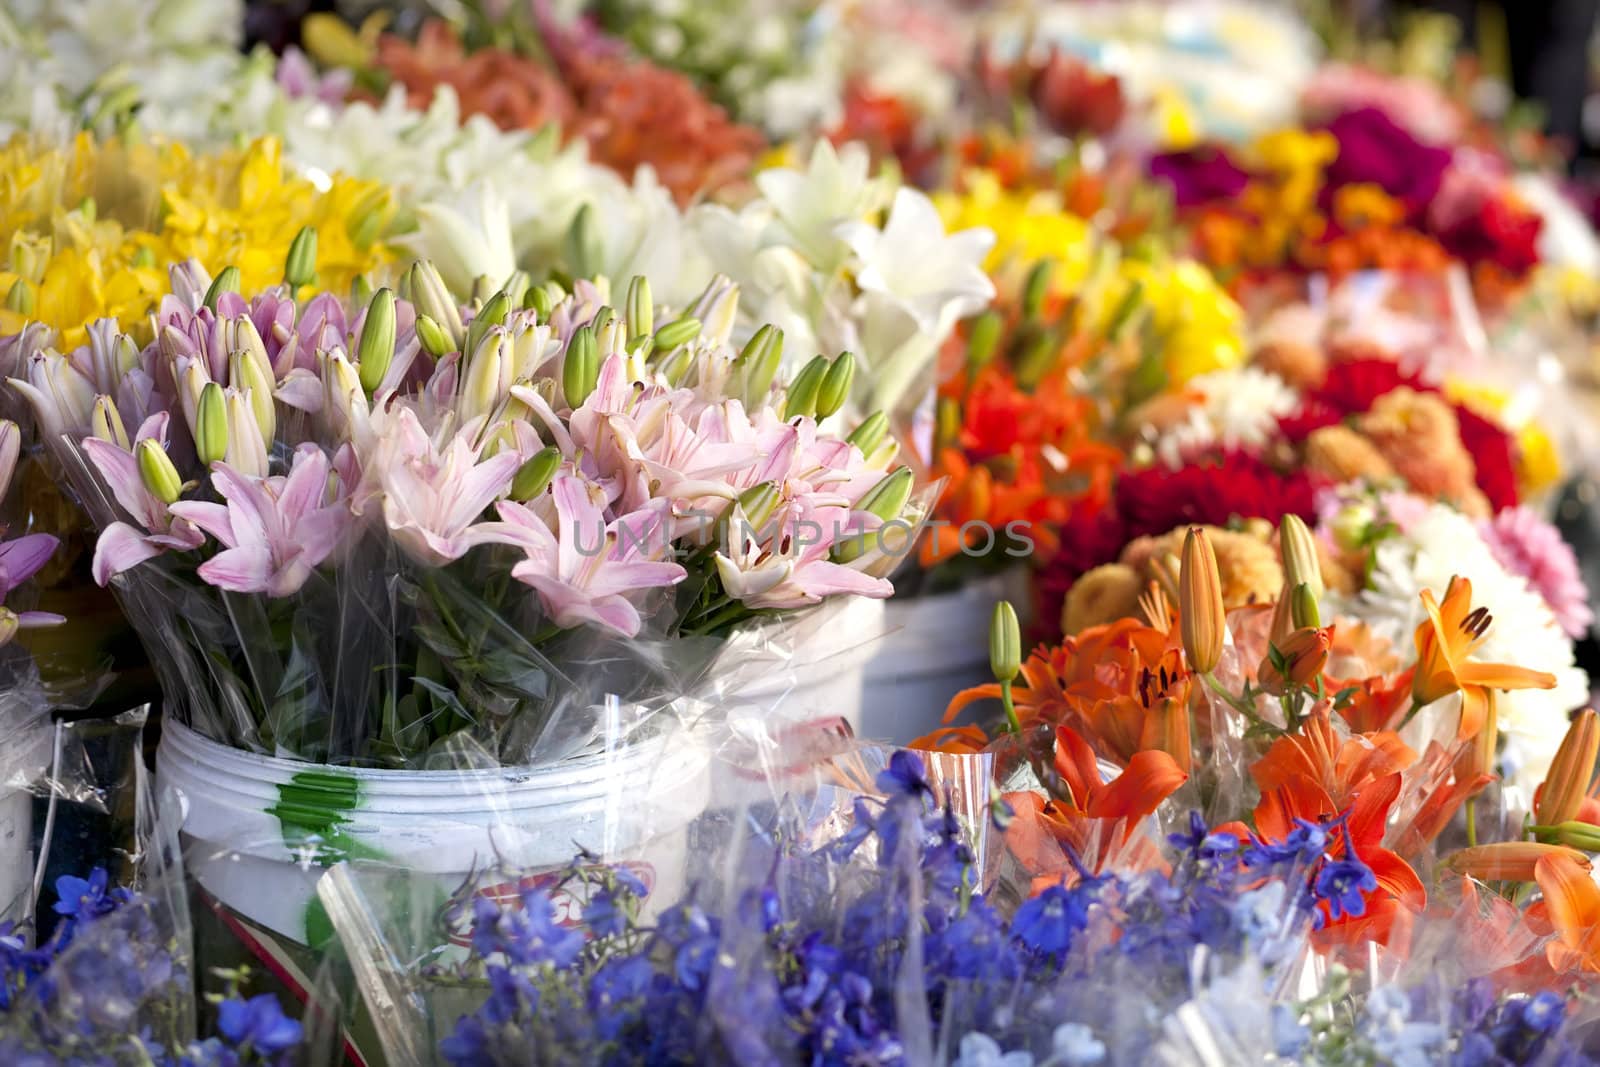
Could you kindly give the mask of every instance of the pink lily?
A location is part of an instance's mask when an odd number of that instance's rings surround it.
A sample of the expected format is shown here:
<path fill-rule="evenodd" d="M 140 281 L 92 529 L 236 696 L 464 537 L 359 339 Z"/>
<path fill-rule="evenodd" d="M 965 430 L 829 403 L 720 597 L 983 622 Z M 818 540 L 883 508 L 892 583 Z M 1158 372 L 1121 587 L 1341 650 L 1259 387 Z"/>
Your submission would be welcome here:
<path fill-rule="evenodd" d="M 454 435 L 443 449 L 436 448 L 409 409 L 402 409 L 378 446 L 377 453 L 367 464 L 369 476 L 374 466 L 382 488 L 384 515 L 392 536 L 411 556 L 428 565 L 441 566 L 456 559 L 486 538 L 473 528 L 485 508 L 507 490 L 524 457 L 507 449 L 479 463 L 480 448 L 470 443 L 465 433 Z"/>
<path fill-rule="evenodd" d="M 276 76 L 278 85 L 290 99 L 310 97 L 335 108 L 343 102 L 353 83 L 353 72 L 342 68 L 320 75 L 301 49 L 291 45 L 284 52 L 279 61 Z"/>
<path fill-rule="evenodd" d="M 575 475 L 560 475 L 552 482 L 551 492 L 559 526 L 555 534 L 532 509 L 504 500 L 498 507 L 503 522 L 492 525 L 497 539 L 523 546 L 529 557 L 512 568 L 512 575 L 535 589 L 544 608 L 558 626 L 568 628 L 591 622 L 628 638 L 638 634 L 642 618 L 629 593 L 673 585 L 685 579 L 687 572 L 680 564 L 651 558 L 668 550 L 668 505 L 664 500 L 606 523 L 604 516 L 605 492 L 601 487 Z"/>
<path fill-rule="evenodd" d="M 4 601 L 11 591 L 29 579 L 43 567 L 58 546 L 57 538 L 47 534 L 31 534 L 8 541 L 0 541 L 0 605 Z M 65 621 L 64 617 L 55 613 L 36 611 L 15 612 L 0 606 L 0 646 L 8 643 L 18 630 L 56 625 Z"/>
<path fill-rule="evenodd" d="M 133 452 L 94 437 L 82 441 L 82 447 L 107 484 L 118 503 L 138 525 L 117 521 L 105 528 L 97 539 L 92 569 L 95 580 L 103 586 L 114 576 L 169 550 L 183 551 L 199 547 L 204 541 L 204 535 L 189 522 L 176 515 L 143 484 Z M 135 437 L 134 446 L 147 439 L 153 439 L 165 445 L 169 415 L 163 411 L 145 420 Z"/>
<path fill-rule="evenodd" d="M 170 506 L 171 513 L 208 532 L 226 548 L 199 566 L 197 573 L 213 586 L 238 593 L 264 592 L 271 597 L 291 596 L 301 588 L 314 569 L 333 553 L 353 521 L 344 495 L 327 503 L 329 464 L 328 456 L 314 445 L 306 444 L 297 449 L 288 476 L 253 478 L 222 462 L 213 465 L 212 484 L 227 504 L 182 500 Z"/>
<path fill-rule="evenodd" d="M 851 513 L 845 508 L 816 506 L 804 497 L 789 504 L 763 529 L 754 529 L 740 510 L 736 510 L 730 527 L 735 541 L 713 556 L 726 593 L 750 609 L 788 609 L 815 605 L 832 595 L 852 595 L 883 599 L 893 594 L 893 586 L 888 580 L 871 576 L 849 566 L 832 562 L 829 557 L 833 544 L 854 529 Z"/>

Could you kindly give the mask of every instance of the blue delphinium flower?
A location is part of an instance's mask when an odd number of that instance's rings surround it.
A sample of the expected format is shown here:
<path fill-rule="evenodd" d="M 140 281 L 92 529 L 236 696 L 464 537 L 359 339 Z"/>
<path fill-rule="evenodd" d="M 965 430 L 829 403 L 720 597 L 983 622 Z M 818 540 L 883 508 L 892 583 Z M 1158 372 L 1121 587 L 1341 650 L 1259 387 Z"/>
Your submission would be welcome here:
<path fill-rule="evenodd" d="M 1050 957 L 1059 957 L 1067 950 L 1076 934 L 1087 927 L 1087 914 L 1077 895 L 1058 885 L 1049 887 L 1024 903 L 1018 910 L 1012 922 L 1012 936 L 1035 953 Z"/>
<path fill-rule="evenodd" d="M 236 1045 L 247 1045 L 269 1057 L 297 1046 L 304 1037 L 301 1023 L 286 1016 L 276 996 L 272 994 L 260 994 L 247 1000 L 233 999 L 224 1000 L 217 1008 L 217 1024 L 222 1036 Z"/>
<path fill-rule="evenodd" d="M 925 765 L 920 756 L 911 750 L 899 749 L 892 754 L 885 769 L 877 777 L 877 787 L 892 798 L 901 796 L 918 798 L 932 795 L 932 788 L 926 777 Z"/>
<path fill-rule="evenodd" d="M 1327 903 L 1332 917 L 1338 919 L 1343 916 L 1359 917 L 1365 913 L 1366 905 L 1364 893 L 1377 889 L 1377 879 L 1372 869 L 1355 857 L 1327 862 L 1317 874 L 1314 884 L 1314 892 L 1317 898 Z"/>

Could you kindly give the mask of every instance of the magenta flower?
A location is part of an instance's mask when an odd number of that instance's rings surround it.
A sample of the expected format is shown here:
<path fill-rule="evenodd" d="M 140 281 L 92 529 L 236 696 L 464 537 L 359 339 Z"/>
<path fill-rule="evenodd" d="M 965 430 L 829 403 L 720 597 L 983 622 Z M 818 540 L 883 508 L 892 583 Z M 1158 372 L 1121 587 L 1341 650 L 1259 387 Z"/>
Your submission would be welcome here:
<path fill-rule="evenodd" d="M 1186 208 L 1236 197 L 1243 191 L 1249 179 L 1248 173 L 1234 163 L 1225 150 L 1208 144 L 1188 151 L 1160 154 L 1152 157 L 1147 168 L 1153 177 L 1167 181 L 1173 189 L 1177 206 Z"/>
<path fill-rule="evenodd" d="M 299 447 L 287 477 L 254 478 L 243 474 L 224 463 L 214 464 L 212 485 L 227 504 L 182 500 L 169 507 L 172 514 L 201 528 L 226 547 L 199 567 L 198 575 L 217 588 L 243 593 L 263 592 L 272 597 L 285 597 L 298 591 L 316 568 L 335 550 L 353 520 L 344 495 L 328 502 L 329 459 L 315 444 Z"/>
<path fill-rule="evenodd" d="M 567 474 L 556 477 L 550 488 L 559 527 L 555 534 L 532 509 L 504 500 L 498 506 L 503 522 L 492 525 L 497 540 L 521 546 L 529 556 L 513 568 L 511 575 L 533 587 L 554 622 L 565 629 L 591 622 L 628 638 L 637 634 L 642 623 L 639 611 L 628 595 L 637 591 L 674 585 L 687 576 L 681 565 L 659 559 L 669 549 L 669 504 L 664 500 L 606 523 L 604 489 L 578 476 Z"/>
<path fill-rule="evenodd" d="M 89 437 L 82 442 L 83 449 L 99 472 L 118 503 L 135 522 L 117 521 L 106 527 L 98 537 L 92 567 L 93 577 L 103 586 L 111 577 L 170 550 L 184 551 L 198 547 L 204 542 L 204 535 L 189 522 L 173 514 L 166 505 L 146 488 L 133 453 L 113 443 Z M 145 439 L 153 439 L 165 446 L 169 416 L 165 412 L 150 416 L 141 426 L 133 443 L 135 447 Z"/>
<path fill-rule="evenodd" d="M 1339 143 L 1338 156 L 1328 167 L 1325 175 L 1329 192 L 1347 184 L 1374 183 L 1416 212 L 1423 211 L 1438 192 L 1453 155 L 1450 150 L 1422 143 L 1385 113 L 1374 108 L 1360 108 L 1338 115 L 1325 127 Z"/>
<path fill-rule="evenodd" d="M 1595 619 L 1588 602 L 1588 594 L 1573 550 L 1553 525 L 1525 505 L 1506 509 L 1479 524 L 1480 533 L 1498 561 L 1507 571 L 1520 576 L 1543 598 L 1563 631 L 1570 637 L 1580 637 Z"/>

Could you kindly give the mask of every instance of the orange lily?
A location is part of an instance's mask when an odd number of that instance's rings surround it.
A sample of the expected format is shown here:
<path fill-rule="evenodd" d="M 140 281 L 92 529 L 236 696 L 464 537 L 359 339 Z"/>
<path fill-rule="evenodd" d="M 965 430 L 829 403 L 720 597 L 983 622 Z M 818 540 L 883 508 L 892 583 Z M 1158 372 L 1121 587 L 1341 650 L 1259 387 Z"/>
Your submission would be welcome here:
<path fill-rule="evenodd" d="M 1449 752 L 1434 740 L 1414 770 L 1416 774 L 1410 789 L 1423 797 L 1423 802 L 1408 824 L 1394 836 L 1401 854 L 1408 855 L 1418 852 L 1427 844 L 1435 840 L 1466 801 L 1494 779 L 1494 775 L 1471 767 L 1465 757 L 1452 760 Z"/>
<path fill-rule="evenodd" d="M 1035 876 L 1053 876 L 1053 882 L 1071 870 L 1064 849 L 1071 848 L 1088 870 L 1099 871 L 1113 865 L 1125 870 L 1160 865 L 1160 851 L 1149 839 L 1133 837 L 1138 824 L 1189 778 L 1164 751 L 1137 752 L 1124 771 L 1108 782 L 1102 779 L 1097 757 L 1086 741 L 1067 726 L 1057 728 L 1054 766 L 1068 796 L 1062 799 L 1048 799 L 1034 792 L 1011 793 L 1005 797 L 1016 815 L 1005 836 L 1012 852 Z"/>
<path fill-rule="evenodd" d="M 1553 675 L 1512 665 L 1468 662 L 1471 654 L 1480 645 L 1493 620 L 1485 608 L 1471 608 L 1471 583 L 1467 578 L 1454 577 L 1448 585 L 1443 603 L 1437 602 L 1431 590 L 1423 590 L 1421 596 L 1429 618 L 1417 627 L 1414 637 L 1417 650 L 1417 667 L 1413 682 L 1413 699 L 1418 708 L 1458 691 L 1463 695 L 1458 737 L 1463 739 L 1475 736 L 1485 722 L 1487 689 L 1555 688 L 1556 680 Z"/>
<path fill-rule="evenodd" d="M 1416 756 L 1395 733 L 1383 732 L 1340 739 L 1324 709 L 1307 719 L 1298 733 L 1278 738 L 1249 770 L 1263 794 L 1254 814 L 1258 830 L 1271 839 L 1283 839 L 1293 830 L 1295 817 L 1313 821 L 1337 815 L 1353 805 L 1371 784 L 1400 772 L 1415 762 Z"/>
<path fill-rule="evenodd" d="M 1557 939 L 1546 946 L 1547 958 L 1552 968 L 1559 972 L 1578 970 L 1593 973 L 1600 972 L 1600 888 L 1592 879 L 1587 860 L 1579 861 L 1561 854 L 1551 854 L 1538 859 L 1533 873 L 1543 893 L 1549 917 L 1557 933 Z"/>

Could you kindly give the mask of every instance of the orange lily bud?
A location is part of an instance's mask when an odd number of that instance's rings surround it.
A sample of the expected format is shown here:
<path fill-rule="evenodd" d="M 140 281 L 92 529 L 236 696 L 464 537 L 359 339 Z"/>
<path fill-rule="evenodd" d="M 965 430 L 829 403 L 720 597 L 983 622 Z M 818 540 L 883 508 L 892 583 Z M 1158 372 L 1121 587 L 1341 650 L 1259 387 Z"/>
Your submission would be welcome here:
<path fill-rule="evenodd" d="M 1281 646 L 1294 631 L 1292 608 L 1292 587 L 1285 583 L 1276 602 L 1269 630 L 1269 641 L 1272 645 Z"/>
<path fill-rule="evenodd" d="M 1557 825 L 1545 827 L 1536 826 L 1532 828 L 1539 838 L 1587 852 L 1600 852 L 1600 827 L 1583 821 L 1570 821 Z"/>
<path fill-rule="evenodd" d="M 1322 628 L 1305 627 L 1294 631 L 1281 644 L 1273 643 L 1258 667 L 1257 674 L 1260 687 L 1278 697 L 1292 687 L 1312 687 L 1328 660 L 1332 641 L 1331 631 Z"/>
<path fill-rule="evenodd" d="M 1565 858 L 1588 870 L 1591 862 L 1583 852 L 1561 845 L 1520 841 L 1482 845 L 1455 852 L 1446 862 L 1446 866 L 1455 871 L 1486 881 L 1501 880 L 1523 882 L 1534 881 L 1535 867 L 1539 860 L 1548 857 Z"/>
<path fill-rule="evenodd" d="M 1576 817 L 1588 790 L 1597 754 L 1600 750 L 1600 729 L 1593 709 L 1585 709 L 1572 722 L 1553 760 L 1535 804 L 1534 815 L 1540 825 L 1551 826 L 1567 822 Z"/>
<path fill-rule="evenodd" d="M 1217 560 L 1204 531 L 1194 526 L 1186 535 L 1181 558 L 1179 582 L 1179 606 L 1182 643 L 1192 669 L 1200 674 L 1209 674 L 1219 663 L 1225 635 L 1225 615 Z"/>

